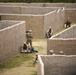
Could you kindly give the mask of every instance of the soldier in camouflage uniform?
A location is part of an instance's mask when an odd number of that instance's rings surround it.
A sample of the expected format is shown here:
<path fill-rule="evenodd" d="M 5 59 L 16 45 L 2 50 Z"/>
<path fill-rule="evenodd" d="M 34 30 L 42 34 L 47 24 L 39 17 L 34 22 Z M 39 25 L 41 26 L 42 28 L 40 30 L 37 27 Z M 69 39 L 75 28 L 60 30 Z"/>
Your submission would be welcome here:
<path fill-rule="evenodd" d="M 46 38 L 50 38 L 53 34 L 53 31 L 51 27 L 49 27 L 48 31 L 46 33 Z"/>
<path fill-rule="evenodd" d="M 32 31 L 30 29 L 26 34 L 27 41 L 25 42 L 29 45 L 30 44 L 31 49 L 32 47 L 32 38 L 33 40 Z"/>
<path fill-rule="evenodd" d="M 71 21 L 69 17 L 67 17 L 67 20 L 65 24 L 66 24 L 66 28 L 70 27 L 71 25 Z"/>

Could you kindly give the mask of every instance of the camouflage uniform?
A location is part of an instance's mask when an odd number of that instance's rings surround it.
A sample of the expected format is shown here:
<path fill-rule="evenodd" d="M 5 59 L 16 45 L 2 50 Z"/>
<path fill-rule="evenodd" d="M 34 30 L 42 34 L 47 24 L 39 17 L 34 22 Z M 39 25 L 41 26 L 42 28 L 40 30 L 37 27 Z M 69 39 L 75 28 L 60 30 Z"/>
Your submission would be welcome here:
<path fill-rule="evenodd" d="M 32 39 L 33 39 L 31 30 L 29 30 L 27 34 L 26 32 L 26 36 L 27 40 L 26 43 L 31 45 L 29 46 L 32 47 Z"/>
<path fill-rule="evenodd" d="M 68 17 L 66 22 L 65 25 L 66 23 L 66 28 L 70 27 L 71 25 L 71 21 L 69 17 Z"/>
<path fill-rule="evenodd" d="M 52 31 L 51 26 L 48 31 L 46 33 L 46 38 L 50 38 L 53 34 L 53 29 Z"/>

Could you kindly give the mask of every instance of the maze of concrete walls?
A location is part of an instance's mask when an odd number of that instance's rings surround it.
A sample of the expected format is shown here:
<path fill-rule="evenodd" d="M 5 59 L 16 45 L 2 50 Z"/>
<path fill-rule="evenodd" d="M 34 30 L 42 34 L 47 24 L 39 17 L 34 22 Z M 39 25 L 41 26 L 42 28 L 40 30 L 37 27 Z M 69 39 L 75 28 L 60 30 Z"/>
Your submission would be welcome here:
<path fill-rule="evenodd" d="M 31 4 L 27 3 L 0 3 L 0 6 L 11 6 L 9 5 L 13 6 L 17 6 L 16 7 L 20 6 L 31 7 L 54 7 L 52 8 L 57 7 L 65 7 L 66 11 L 65 9 L 65 15 L 66 13 L 65 20 L 66 18 L 67 17 L 69 16 L 71 18 L 72 22 L 76 23 L 76 17 L 75 19 L 76 15 L 75 17 L 76 12 L 75 14 L 76 10 L 76 3 L 29 3 Z M 19 13 L 19 12 L 18 11 L 18 13 Z"/>
<path fill-rule="evenodd" d="M 18 22 L 14 21 L 0 21 L 0 63 L 1 63 L 7 60 L 12 57 L 13 57 L 18 54 L 20 53 L 20 48 L 23 43 L 25 40 L 25 22 L 23 21 L 18 21 L 20 22 L 16 21 Z"/>
<path fill-rule="evenodd" d="M 69 28 L 53 36 L 49 39 L 48 38 L 47 45 L 47 54 L 51 54 L 49 52 L 50 50 L 54 50 L 54 53 L 59 54 L 59 51 L 63 51 L 65 53 L 63 54 L 70 55 L 76 55 L 76 26 L 73 26 Z"/>
<path fill-rule="evenodd" d="M 54 31 L 55 32 L 62 28 L 64 22 L 65 10 L 63 10 L 63 8 L 58 9 L 60 8 L 58 6 L 57 8 L 47 7 L 43 8 L 45 7 L 35 7 L 37 8 L 33 7 L 15 7 L 17 8 L 13 7 L 4 7 L 3 6 L 1 7 L 0 8 L 2 11 L 0 13 L 4 13 L 2 14 L 1 15 L 1 19 L 4 20 L 21 20 L 26 21 L 26 30 L 30 30 L 28 29 L 32 30 L 33 34 L 34 37 L 37 38 L 44 38 L 45 37 L 45 33 L 49 27 L 52 27 Z M 21 9 L 21 15 L 20 13 L 18 14 L 17 12 L 20 12 Z M 8 9 L 6 10 L 5 8 L 6 8 Z M 8 11 L 12 10 L 11 11 L 11 12 Z M 56 10 L 55 11 L 55 12 L 52 11 Z M 37 31 L 38 28 L 39 31 Z M 9 14 L 6 14 L 7 13 Z"/>
<path fill-rule="evenodd" d="M 76 55 L 54 55 L 56 56 L 48 55 L 39 55 L 38 58 L 39 56 L 38 60 L 39 58 L 38 64 L 38 68 L 41 68 L 39 69 L 38 70 L 38 75 L 76 75 L 76 63 L 75 65 L 76 59 Z M 47 64 L 48 64 L 48 65 L 47 66 Z M 44 65 L 44 66 L 43 67 L 43 65 Z"/>

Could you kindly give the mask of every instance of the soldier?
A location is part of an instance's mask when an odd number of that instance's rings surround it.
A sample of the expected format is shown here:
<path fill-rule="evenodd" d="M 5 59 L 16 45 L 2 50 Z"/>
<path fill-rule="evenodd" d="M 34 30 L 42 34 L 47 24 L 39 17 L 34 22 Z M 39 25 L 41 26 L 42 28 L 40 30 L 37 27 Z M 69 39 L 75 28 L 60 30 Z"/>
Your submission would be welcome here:
<path fill-rule="evenodd" d="M 71 25 L 71 21 L 69 17 L 67 17 L 67 20 L 65 24 L 66 24 L 66 28 L 70 27 Z"/>
<path fill-rule="evenodd" d="M 64 55 L 64 52 L 62 51 L 59 52 L 60 55 Z"/>
<path fill-rule="evenodd" d="M 51 28 L 50 26 L 46 34 L 46 38 L 50 38 L 53 34 L 53 30 Z"/>
<path fill-rule="evenodd" d="M 28 53 L 29 52 L 28 47 L 26 43 L 25 41 L 21 47 L 21 53 Z"/>
<path fill-rule="evenodd" d="M 53 50 L 51 50 L 49 51 L 50 55 L 55 55 Z"/>
<path fill-rule="evenodd" d="M 26 34 L 27 42 L 25 42 L 29 45 L 30 44 L 31 49 L 32 47 L 32 38 L 33 40 L 32 31 L 30 29 Z"/>

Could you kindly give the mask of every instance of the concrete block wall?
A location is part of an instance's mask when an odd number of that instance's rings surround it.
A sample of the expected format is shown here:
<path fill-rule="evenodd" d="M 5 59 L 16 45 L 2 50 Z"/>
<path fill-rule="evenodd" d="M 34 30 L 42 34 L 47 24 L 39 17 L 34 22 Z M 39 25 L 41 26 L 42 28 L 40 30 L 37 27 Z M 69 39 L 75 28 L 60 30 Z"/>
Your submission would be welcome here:
<path fill-rule="evenodd" d="M 10 21 L 12 18 L 16 20 L 20 20 L 29 21 L 27 22 L 26 23 L 27 26 L 26 27 L 27 30 L 30 29 L 33 31 L 34 35 L 34 37 L 39 38 L 40 37 L 41 38 L 45 37 L 45 33 L 50 26 L 51 26 L 54 31 L 55 32 L 63 27 L 65 16 L 65 10 L 61 9 L 63 8 L 58 9 L 59 7 L 54 8 L 56 7 L 52 8 L 53 7 L 44 7 L 46 8 L 40 7 L 21 7 L 17 6 L 18 10 L 19 10 L 20 14 L 17 14 L 16 19 L 13 17 L 14 16 L 11 17 L 11 15 L 8 19 L 7 17 L 7 21 L 10 17 Z M 40 32 L 42 32 L 38 34 L 37 32 L 35 35 L 36 30 L 35 32 L 36 29 L 31 27 L 35 27 L 33 26 L 35 25 L 31 24 L 35 22 L 33 21 L 33 17 L 32 18 L 30 14 L 30 19 L 29 16 L 24 17 L 25 13 L 29 14 L 29 12 L 32 14 L 36 14 L 32 16 L 36 17 L 37 19 L 38 16 L 42 17 L 40 20 L 36 19 L 35 20 L 37 21 L 34 21 L 38 23 L 36 23 L 34 24 L 38 24 L 39 21 L 39 24 L 40 24 L 40 23 L 43 18 L 42 24 L 41 22 L 41 26 L 42 25 L 44 25 L 43 29 L 42 31 L 42 28 Z M 56 13 L 52 13 L 52 15 L 47 13 L 47 12 L 51 13 L 49 12 L 53 10 L 57 10 Z M 9 9 L 10 11 L 10 7 L 7 6 Z M 38 15 L 38 13 L 41 14 L 43 15 Z M 5 6 L 0 6 L 3 7 L 5 8 Z M 16 10 L 12 11 L 12 14 L 14 11 Z M 15 8 L 14 5 L 13 8 Z M 48 14 L 43 14 L 46 13 Z M 2 16 L 1 19 L 3 18 Z M 4 18 L 3 20 L 5 20 Z M 38 25 L 39 27 L 40 25 Z M 20 15 L 21 14 L 23 15 Z"/>
<path fill-rule="evenodd" d="M 76 26 L 74 26 L 72 27 L 67 29 L 59 33 L 47 40 L 47 54 L 51 54 L 49 52 L 50 50 L 54 50 L 55 55 L 56 54 L 59 54 L 59 51 L 63 51 L 65 53 L 63 54 L 70 55 L 76 55 Z"/>
<path fill-rule="evenodd" d="M 64 21 L 65 17 L 63 16 L 65 16 L 65 12 L 64 8 L 56 10 L 55 10 L 44 15 L 44 31 L 46 32 L 50 26 L 51 28 L 52 26 L 53 31 L 56 32 L 61 29 L 63 28 Z"/>
<path fill-rule="evenodd" d="M 76 3 L 0 3 L 0 6 L 7 6 L 5 5 L 10 6 L 10 5 L 13 6 L 26 6 L 31 7 L 29 6 L 36 7 L 43 7 L 45 5 L 47 7 L 61 7 L 72 8 L 76 8 Z"/>
<path fill-rule="evenodd" d="M 41 15 L 45 14 L 54 10 L 57 10 L 59 8 L 55 7 L 56 8 L 48 7 L 43 8 L 45 7 L 21 7 L 21 14 L 32 14 L 36 15 L 41 14 Z"/>
<path fill-rule="evenodd" d="M 33 32 L 33 36 L 36 38 L 44 38 L 45 37 L 45 33 L 50 26 L 52 27 L 54 32 L 55 32 L 62 28 L 63 26 L 64 20 L 64 16 L 63 18 L 64 14 L 64 10 L 62 8 L 59 12 L 58 14 L 57 11 L 56 11 L 52 13 L 50 11 L 50 15 L 49 13 L 41 15 L 34 15 L 30 14 L 32 15 L 28 14 L 29 15 L 25 14 L 23 15 L 19 14 L 15 15 L 17 14 L 2 14 L 1 17 L 2 20 L 21 20 L 19 21 L 23 20 L 21 21 L 26 21 L 26 30 L 27 30 L 31 29 Z M 39 31 L 36 30 L 39 29 Z M 62 12 L 62 10 L 63 10 L 63 11 Z M 61 21 L 60 22 L 60 20 L 61 20 Z M 55 21 L 56 21 L 56 22 L 55 23 Z"/>
<path fill-rule="evenodd" d="M 19 14 L 17 13 L 15 14 L 15 12 L 14 12 L 15 10 L 12 11 L 13 8 L 14 8 L 14 6 L 13 7 L 8 7 L 8 6 L 7 7 L 3 6 L 4 9 L 2 11 L 5 13 L 6 12 L 7 13 L 7 12 L 10 13 L 9 11 L 6 10 L 8 9 L 13 12 L 12 13 L 11 14 L 3 14 L 3 15 L 1 15 L 1 18 L 2 20 L 23 20 L 23 21 L 26 21 L 26 24 L 27 26 L 26 26 L 26 30 L 28 30 L 31 29 L 33 32 L 33 36 L 37 38 L 44 38 L 45 37 L 45 33 L 44 33 L 44 17 L 43 17 L 44 15 L 43 15 L 46 12 L 46 13 L 51 11 L 55 9 L 58 9 L 58 8 L 54 8 L 54 9 L 49 7 L 43 8 L 43 7 L 38 7 L 38 8 L 35 8 L 35 7 L 30 7 L 30 8 L 29 7 L 15 7 L 18 8 L 19 11 L 18 12 L 22 14 Z M 39 14 L 42 14 L 42 15 L 38 15 L 38 12 Z M 33 15 L 33 14 L 36 14 L 36 15 Z M 36 30 L 39 29 L 39 31 Z M 5 11 L 3 11 L 5 9 Z M 12 13 L 14 13 L 13 15 Z M 25 13 L 27 13 L 26 15 Z M 36 11 L 36 10 L 38 10 Z M 6 8 L 6 9 L 5 9 Z M 12 9 L 11 8 L 12 8 Z M 16 9 L 17 10 L 17 9 Z M 17 14 L 17 15 L 16 14 Z M 28 14 L 28 15 L 27 15 Z"/>
<path fill-rule="evenodd" d="M 47 7 L 59 7 L 72 8 L 76 8 L 76 3 L 45 3 Z"/>
<path fill-rule="evenodd" d="M 72 38 L 76 38 L 76 25 L 74 25 L 69 28 L 64 30 L 57 34 L 51 37 L 54 38 L 61 38 L 65 39 Z"/>
<path fill-rule="evenodd" d="M 73 23 L 76 23 L 76 16 L 75 15 L 76 15 L 76 9 L 75 8 L 76 8 L 76 3 L 30 3 L 30 4 L 29 3 L 7 3 L 5 4 L 5 3 L 0 3 L 0 9 L 1 10 L 0 13 L 9 13 L 10 15 L 11 13 L 14 14 L 15 13 L 15 14 L 20 14 L 21 13 L 25 14 L 25 13 L 29 14 L 29 11 L 32 14 L 34 13 L 34 14 L 39 14 L 39 13 L 41 14 L 44 13 L 44 11 L 45 11 L 45 13 L 47 12 L 46 10 L 48 9 L 45 10 L 43 10 L 43 8 L 42 7 L 44 7 L 45 4 L 45 8 L 44 8 L 45 9 L 46 7 L 53 7 L 54 8 L 54 7 L 65 7 L 66 11 L 65 11 L 65 14 L 66 16 L 65 16 L 65 19 L 66 19 L 66 17 L 68 17 L 69 16 L 71 19 Z M 41 10 L 38 9 L 37 8 L 40 8 L 41 7 Z M 26 9 L 27 11 L 23 10 Z M 9 6 L 11 5 L 12 7 Z M 35 9 L 36 11 L 33 10 Z M 36 9 L 34 7 L 36 7 Z M 9 10 L 11 10 L 10 12 Z M 6 8 L 8 8 L 6 9 Z M 15 8 L 16 7 L 16 8 Z M 25 8 L 26 7 L 26 8 Z M 32 8 L 33 7 L 33 8 Z M 32 9 L 31 9 L 32 8 Z M 34 8 L 34 9 L 33 9 Z M 8 11 L 7 10 L 8 10 Z M 48 11 L 49 11 L 49 10 Z M 5 11 L 6 11 L 6 12 Z"/>
<path fill-rule="evenodd" d="M 54 38 L 56 39 L 53 38 L 51 40 L 50 38 L 47 42 L 47 54 L 51 54 L 48 52 L 51 50 L 53 50 L 55 54 L 59 54 L 60 51 L 63 51 L 65 55 L 76 55 L 76 39 L 71 38 L 73 39 L 58 39 Z"/>
<path fill-rule="evenodd" d="M 65 12 L 65 19 L 66 21 L 67 17 L 71 17 L 70 18 L 72 22 L 72 23 L 76 23 L 76 8 L 68 8 L 70 9 L 66 9 Z"/>
<path fill-rule="evenodd" d="M 51 7 L 44 7 L 46 8 L 42 7 L 31 7 L 19 6 L 0 6 L 0 13 L 13 14 L 38 14 L 36 15 L 40 14 L 44 14 L 52 11 L 59 8 L 60 7 L 53 7 L 55 8 Z"/>
<path fill-rule="evenodd" d="M 75 65 L 76 59 L 76 55 L 57 55 L 53 56 L 49 55 L 41 55 L 41 58 L 44 65 L 44 75 L 76 75 L 76 63 Z M 38 66 L 40 66 L 39 64 Z M 48 65 L 47 66 L 47 64 L 48 64 Z"/>
<path fill-rule="evenodd" d="M 38 64 L 37 71 L 37 75 L 44 75 L 44 64 L 39 54 L 38 59 Z"/>
<path fill-rule="evenodd" d="M 44 29 L 45 33 L 46 33 L 50 26 L 51 28 L 52 26 L 53 31 L 55 31 L 54 26 L 55 28 L 56 23 L 55 25 L 56 15 L 56 10 L 53 11 L 48 13 L 44 15 L 44 27 L 45 31 Z"/>
<path fill-rule="evenodd" d="M 12 21 L 13 23 L 13 25 L 6 28 L 0 30 L 0 63 L 2 63 L 11 58 L 12 57 L 13 57 L 18 54 L 20 53 L 20 48 L 23 43 L 25 40 L 25 22 L 24 21 L 20 22 L 20 21 L 16 23 L 16 21 Z M 2 21 L 5 25 L 9 23 L 11 24 L 11 21 Z M 14 23 L 15 23 L 15 24 L 14 25 Z"/>
<path fill-rule="evenodd" d="M 0 13 L 4 13 L 15 14 L 20 14 L 21 12 L 21 8 L 20 7 L 10 6 L 0 6 Z"/>
<path fill-rule="evenodd" d="M 43 20 L 44 22 L 43 17 L 43 15 L 29 15 L 31 14 L 27 15 L 23 15 L 17 14 L 18 15 L 14 14 L 3 14 L 5 15 L 1 15 L 1 19 L 4 20 L 13 20 L 26 21 L 26 30 L 32 30 L 33 34 L 33 37 L 36 38 L 44 38 L 44 25 Z M 38 32 L 38 30 L 39 30 L 39 31 Z"/>
<path fill-rule="evenodd" d="M 8 21 L 6 25 L 6 21 L 0 21 L 0 29 L 4 29 L 5 28 L 13 25 L 18 23 L 20 22 L 15 22 L 11 21 L 11 22 Z"/>

